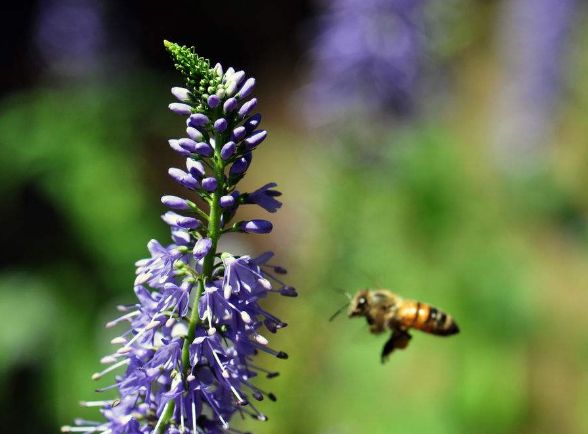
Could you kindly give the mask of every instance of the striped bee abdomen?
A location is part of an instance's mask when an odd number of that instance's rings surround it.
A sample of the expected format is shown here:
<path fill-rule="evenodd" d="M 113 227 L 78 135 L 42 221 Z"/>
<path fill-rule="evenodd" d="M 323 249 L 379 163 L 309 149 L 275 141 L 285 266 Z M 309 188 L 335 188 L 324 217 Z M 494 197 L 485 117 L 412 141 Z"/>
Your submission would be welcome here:
<path fill-rule="evenodd" d="M 399 308 L 398 316 L 400 320 L 401 325 L 406 328 L 414 328 L 427 333 L 443 336 L 447 336 L 455 334 L 459 332 L 459 328 L 453 318 L 449 315 L 433 306 L 420 302 L 409 300 L 405 300 Z"/>

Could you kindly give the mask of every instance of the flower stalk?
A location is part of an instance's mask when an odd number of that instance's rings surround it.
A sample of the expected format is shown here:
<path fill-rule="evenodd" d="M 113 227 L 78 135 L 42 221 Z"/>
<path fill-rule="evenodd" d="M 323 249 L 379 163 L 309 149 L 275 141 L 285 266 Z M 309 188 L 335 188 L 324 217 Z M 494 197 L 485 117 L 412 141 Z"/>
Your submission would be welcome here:
<path fill-rule="evenodd" d="M 162 196 L 162 203 L 170 209 L 161 218 L 170 226 L 173 243 L 165 247 L 153 239 L 148 245 L 152 257 L 138 261 L 135 287 L 138 303 L 120 308 L 124 314 L 106 326 L 113 327 L 128 321 L 130 328 L 111 342 L 122 346 L 116 352 L 103 358 L 103 362 L 111 365 L 97 377 L 126 366 L 125 372 L 115 377 L 115 383 L 102 389 L 118 388 L 120 399 L 115 401 L 97 401 L 106 423 L 79 421 L 75 427 L 62 427 L 64 432 L 158 434 L 235 432 L 229 423 L 234 414 L 268 420 L 251 400 L 275 399 L 275 395 L 257 388 L 251 380 L 261 373 L 271 379 L 278 374 L 253 364 L 254 357 L 260 350 L 285 360 L 286 353 L 271 349 L 267 338 L 261 334 L 262 328 L 273 333 L 287 325 L 260 306 L 259 301 L 274 292 L 289 297 L 297 295 L 295 289 L 285 285 L 278 276 L 286 272 L 282 267 L 268 264 L 274 253 L 267 252 L 256 258 L 217 251 L 219 239 L 227 231 L 247 233 L 270 233 L 272 228 L 271 221 L 258 219 L 231 223 L 241 205 L 253 204 L 274 213 L 281 205 L 273 182 L 253 192 L 240 194 L 236 187 L 252 162 L 252 153 L 268 134 L 258 128 L 262 116 L 253 113 L 258 99 L 248 98 L 256 82 L 252 78 L 245 80 L 245 72 L 210 65 L 209 61 L 196 55 L 195 50 L 165 41 L 165 45 L 186 82 L 186 88 L 174 87 L 171 93 L 180 101 L 170 104 L 170 110 L 187 118 L 186 138 L 169 140 L 170 147 L 186 159 L 186 169 L 170 168 L 169 175 L 196 197 Z"/>

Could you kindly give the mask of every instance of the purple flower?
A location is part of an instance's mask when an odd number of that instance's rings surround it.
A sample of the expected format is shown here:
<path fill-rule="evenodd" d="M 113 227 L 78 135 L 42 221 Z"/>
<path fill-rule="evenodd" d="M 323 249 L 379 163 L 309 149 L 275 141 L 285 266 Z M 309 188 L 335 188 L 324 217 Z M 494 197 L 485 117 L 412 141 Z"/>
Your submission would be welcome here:
<path fill-rule="evenodd" d="M 273 188 L 278 186 L 276 183 L 269 183 L 255 191 L 251 193 L 243 195 L 243 203 L 248 204 L 255 204 L 260 206 L 269 212 L 273 213 L 277 211 L 283 204 L 275 198 L 281 196 L 281 193 Z"/>
<path fill-rule="evenodd" d="M 268 419 L 252 402 L 265 398 L 275 401 L 275 396 L 255 386 L 254 378 L 261 373 L 272 379 L 278 374 L 258 367 L 254 360 L 257 353 L 264 352 L 283 360 L 288 354 L 271 348 L 268 336 L 287 325 L 262 307 L 258 302 L 270 294 L 294 295 L 296 291 L 286 286 L 277 276 L 285 271 L 281 267 L 269 264 L 272 254 L 265 254 L 257 258 L 238 256 L 216 250 L 220 236 L 226 232 L 238 230 L 251 233 L 269 233 L 273 227 L 270 221 L 255 219 L 234 224 L 230 223 L 241 203 L 255 203 L 273 212 L 281 205 L 275 198 L 274 182 L 240 198 L 236 185 L 252 162 L 252 151 L 265 137 L 265 132 L 255 131 L 261 117 L 255 115 L 243 120 L 255 107 L 255 99 L 243 103 L 242 99 L 252 92 L 254 79 L 245 80 L 245 73 L 229 68 L 224 72 L 220 64 L 211 68 L 208 61 L 199 57 L 190 49 L 165 42 L 177 66 L 187 80 L 187 88 L 173 88 L 172 93 L 181 101 L 189 101 L 191 106 L 174 105 L 175 111 L 187 117 L 187 138 L 170 141 L 170 146 L 186 158 L 186 170 L 170 168 L 169 175 L 187 190 L 188 199 L 173 195 L 164 195 L 161 199 L 164 206 L 190 213 L 188 217 L 169 210 L 161 218 L 170 226 L 173 243 L 165 247 L 153 239 L 147 246 L 152 257 L 136 261 L 135 304 L 119 306 L 122 315 L 108 323 L 108 327 L 128 326 L 111 341 L 120 348 L 101 359 L 107 367 L 92 376 L 96 379 L 114 373 L 114 383 L 99 390 L 116 389 L 121 399 L 89 402 L 84 405 L 100 407 L 105 422 L 87 422 L 79 419 L 76 427 L 63 427 L 64 432 L 83 432 L 150 434 L 221 433 L 231 431 L 230 423 L 234 414 L 250 415 L 260 420 Z M 242 143 L 229 142 L 220 148 L 216 134 L 239 131 Z M 220 116 L 221 103 L 225 112 L 237 112 L 241 115 Z M 195 76 L 199 78 L 198 87 L 193 86 Z"/>
<path fill-rule="evenodd" d="M 311 55 L 314 62 L 309 84 L 303 97 L 309 121 L 318 123 L 337 118 L 350 112 L 387 113 L 406 115 L 412 111 L 417 90 L 423 61 L 424 41 L 423 25 L 425 0 L 330 0 L 325 15 L 317 22 L 318 32 Z"/>
<path fill-rule="evenodd" d="M 520 171 L 522 167 L 528 167 L 545 157 L 544 153 L 553 136 L 557 110 L 562 97 L 562 89 L 566 87 L 567 61 L 574 48 L 572 37 L 578 12 L 584 5 L 577 0 L 513 0 L 503 3 L 499 9 L 498 32 L 498 48 L 504 71 L 501 75 L 505 79 L 496 98 L 496 118 L 492 126 L 494 146 L 497 152 L 499 162 L 505 170 Z"/>
<path fill-rule="evenodd" d="M 137 268 L 136 272 L 137 276 L 135 281 L 135 285 L 140 285 L 146 283 L 155 288 L 161 288 L 167 282 L 173 279 L 174 273 L 173 264 L 181 256 L 173 244 L 165 248 L 156 240 L 151 240 L 148 244 L 148 249 L 152 258 L 139 260 L 135 264 Z"/>

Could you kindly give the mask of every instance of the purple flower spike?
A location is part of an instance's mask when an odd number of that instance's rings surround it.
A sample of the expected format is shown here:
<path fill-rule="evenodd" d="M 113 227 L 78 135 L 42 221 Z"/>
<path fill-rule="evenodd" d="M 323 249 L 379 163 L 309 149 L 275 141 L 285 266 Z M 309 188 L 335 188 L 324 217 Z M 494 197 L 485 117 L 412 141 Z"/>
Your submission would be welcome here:
<path fill-rule="evenodd" d="M 269 233 L 273 224 L 266 220 L 233 221 L 243 203 L 253 203 L 273 212 L 282 205 L 274 198 L 279 195 L 273 182 L 251 193 L 240 195 L 236 185 L 252 162 L 252 152 L 246 149 L 256 147 L 265 137 L 265 131 L 258 131 L 254 116 L 243 123 L 236 111 L 239 104 L 253 89 L 254 79 L 245 80 L 245 73 L 218 64 L 211 68 L 209 61 L 196 55 L 193 49 L 164 41 L 177 68 L 185 77 L 188 88 L 173 88 L 172 93 L 181 101 L 190 101 L 194 107 L 181 103 L 173 106 L 188 117 L 187 138 L 169 141 L 173 150 L 187 156 L 184 169 L 169 168 L 170 177 L 190 191 L 185 194 L 161 196 L 161 202 L 170 209 L 161 216 L 171 231 L 171 243 L 166 245 L 153 240 L 148 243 L 149 256 L 136 262 L 135 301 L 118 307 L 122 313 L 106 326 L 128 325 L 111 343 L 119 347 L 100 361 L 108 366 L 91 376 L 96 380 L 110 374 L 113 378 L 103 390 L 117 391 L 118 397 L 84 403 L 89 407 L 98 407 L 104 421 L 97 422 L 76 418 L 75 427 L 63 427 L 62 432 L 118 434 L 206 434 L 241 433 L 231 425 L 233 417 L 248 415 L 260 420 L 268 420 L 253 402 L 266 399 L 274 401 L 276 396 L 257 387 L 255 380 L 258 375 L 274 378 L 279 374 L 258 366 L 257 353 L 264 352 L 280 359 L 288 358 L 287 353 L 271 348 L 268 337 L 287 325 L 260 306 L 260 301 L 271 295 L 295 296 L 296 292 L 280 280 L 282 268 L 274 264 L 271 251 L 256 258 L 222 253 L 217 247 L 227 232 Z M 241 108 L 244 116 L 252 109 L 252 99 Z M 225 116 L 220 107 L 231 113 Z M 240 138 L 230 141 L 229 136 Z"/>
<path fill-rule="evenodd" d="M 204 142 L 200 142 L 195 145 L 195 153 L 202 156 L 207 157 L 208 157 L 212 156 L 213 152 L 214 152 L 212 148 L 208 143 Z"/>
<path fill-rule="evenodd" d="M 215 108 L 219 105 L 221 100 L 220 99 L 217 95 L 210 95 L 207 100 L 207 103 L 210 108 Z"/>
<path fill-rule="evenodd" d="M 238 104 L 236 98 L 230 98 L 226 100 L 223 106 L 223 109 L 224 113 L 229 113 L 233 111 L 237 108 Z"/>
<path fill-rule="evenodd" d="M 186 138 L 180 138 L 178 142 L 179 146 L 189 152 L 193 153 L 197 152 L 197 144 L 194 140 Z"/>
<path fill-rule="evenodd" d="M 211 239 L 207 238 L 202 238 L 196 242 L 194 247 L 193 250 L 193 254 L 195 258 L 197 261 L 203 259 L 207 254 L 211 248 L 212 247 L 212 243 Z"/>
<path fill-rule="evenodd" d="M 233 196 L 229 195 L 225 195 L 220 198 L 220 206 L 223 208 L 229 208 L 235 205 L 235 199 Z"/>
<path fill-rule="evenodd" d="M 267 136 L 267 131 L 265 130 L 261 130 L 256 132 L 254 131 L 249 137 L 245 139 L 244 143 L 246 144 L 246 148 L 247 150 L 251 150 L 258 146 L 260 143 L 264 141 Z"/>
<path fill-rule="evenodd" d="M 226 120 L 227 119 L 221 118 L 217 120 L 216 120 L 214 124 L 214 128 L 217 132 L 221 133 L 225 131 L 228 125 L 228 124 Z"/>
<path fill-rule="evenodd" d="M 243 85 L 237 95 L 240 99 L 243 99 L 250 95 L 253 90 L 254 87 L 256 82 L 254 78 L 249 78 Z"/>
<path fill-rule="evenodd" d="M 186 116 L 190 115 L 192 112 L 192 107 L 189 105 L 182 103 L 172 103 L 167 107 L 173 112 L 179 115 Z"/>
<path fill-rule="evenodd" d="M 168 142 L 170 146 L 173 150 L 181 155 L 185 156 L 189 156 L 190 152 L 182 148 L 179 144 L 179 140 L 175 139 L 169 139 Z"/>
<path fill-rule="evenodd" d="M 237 226 L 239 230 L 244 232 L 258 234 L 266 234 L 272 232 L 273 226 L 271 222 L 266 220 L 260 219 L 255 219 L 253 220 L 240 222 Z"/>
<path fill-rule="evenodd" d="M 202 132 L 201 132 L 195 128 L 191 127 L 187 127 L 186 130 L 187 135 L 193 140 L 197 142 L 199 142 L 203 140 L 203 136 Z"/>
<path fill-rule="evenodd" d="M 198 128 L 206 125 L 209 123 L 209 119 L 206 115 L 199 113 L 195 113 L 190 116 L 187 121 L 187 125 L 191 127 Z"/>
<path fill-rule="evenodd" d="M 195 160 L 189 157 L 186 161 L 186 166 L 189 172 L 194 178 L 198 179 L 202 179 L 205 175 L 205 168 L 203 163 L 199 161 Z"/>
<path fill-rule="evenodd" d="M 260 115 L 259 113 L 252 116 L 246 121 L 245 120 L 244 126 L 248 134 L 249 133 L 250 133 L 256 129 L 261 123 L 261 113 Z"/>
<path fill-rule="evenodd" d="M 170 168 L 168 171 L 169 175 L 177 182 L 187 188 L 193 190 L 197 189 L 200 185 L 196 179 L 189 174 L 182 170 L 177 168 Z"/>
<path fill-rule="evenodd" d="M 256 98 L 252 98 L 252 99 L 243 104 L 240 109 L 239 108 L 238 114 L 240 118 L 244 118 L 252 111 L 253 111 L 257 104 L 257 100 Z"/>
<path fill-rule="evenodd" d="M 190 209 L 191 207 L 190 202 L 186 200 L 176 196 L 170 195 L 162 196 L 161 201 L 164 205 L 171 209 L 182 210 Z"/>
<path fill-rule="evenodd" d="M 232 157 L 235 152 L 236 148 L 236 144 L 232 141 L 228 141 L 221 149 L 221 158 L 226 161 L 227 160 L 231 157 Z"/>
<path fill-rule="evenodd" d="M 278 185 L 275 183 L 268 183 L 254 192 L 244 195 L 244 203 L 249 204 L 256 204 L 263 208 L 267 211 L 273 213 L 277 211 L 282 205 L 282 203 L 274 198 L 282 194 L 278 191 L 273 189 Z"/>
<path fill-rule="evenodd" d="M 212 192 L 216 190 L 217 186 L 217 182 L 216 178 L 212 177 L 207 177 L 202 180 L 202 188 L 208 192 Z"/>
<path fill-rule="evenodd" d="M 173 87 L 171 90 L 172 95 L 176 97 L 179 101 L 185 103 L 190 101 L 191 97 L 189 90 L 181 87 Z"/>

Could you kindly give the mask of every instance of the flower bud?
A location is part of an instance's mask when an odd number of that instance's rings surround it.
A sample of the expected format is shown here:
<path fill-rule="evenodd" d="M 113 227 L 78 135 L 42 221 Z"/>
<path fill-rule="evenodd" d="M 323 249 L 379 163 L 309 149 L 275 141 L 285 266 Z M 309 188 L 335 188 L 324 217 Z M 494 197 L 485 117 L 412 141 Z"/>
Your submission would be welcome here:
<path fill-rule="evenodd" d="M 240 126 L 236 128 L 235 128 L 232 133 L 232 137 L 235 142 L 237 142 L 244 138 L 246 134 L 246 129 L 244 126 Z"/>
<path fill-rule="evenodd" d="M 226 161 L 227 160 L 231 157 L 232 157 L 235 152 L 236 148 L 236 144 L 232 141 L 228 141 L 221 149 L 221 158 Z"/>
<path fill-rule="evenodd" d="M 187 125 L 191 127 L 198 128 L 206 125 L 210 122 L 209 121 L 208 117 L 203 114 L 199 113 L 195 113 L 190 116 L 187 121 Z"/>
<path fill-rule="evenodd" d="M 220 100 L 219 96 L 215 95 L 210 95 L 207 100 L 207 103 L 210 108 L 215 108 L 219 105 L 220 101 Z"/>
<path fill-rule="evenodd" d="M 213 177 L 207 177 L 202 180 L 202 188 L 208 192 L 212 192 L 216 190 L 217 186 L 217 180 Z"/>
<path fill-rule="evenodd" d="M 174 96 L 180 101 L 184 103 L 190 101 L 190 94 L 189 90 L 181 87 L 173 87 L 171 90 L 172 95 Z"/>
<path fill-rule="evenodd" d="M 247 97 L 252 91 L 254 87 L 256 82 L 254 78 L 249 78 L 249 79 L 245 81 L 245 82 L 239 91 L 237 95 L 238 98 L 243 99 Z"/>
<path fill-rule="evenodd" d="M 259 131 L 255 131 L 248 137 L 244 140 L 245 145 L 247 150 L 251 150 L 258 146 L 260 143 L 264 141 L 267 136 L 267 131 L 265 130 L 261 130 Z"/>
<path fill-rule="evenodd" d="M 257 100 L 256 98 L 252 98 L 252 99 L 248 101 L 242 105 L 238 112 L 238 114 L 240 118 L 244 118 L 255 108 L 257 104 Z"/>
<path fill-rule="evenodd" d="M 173 112 L 179 115 L 187 116 L 191 114 L 192 112 L 192 108 L 190 105 L 182 103 L 172 103 L 167 107 Z"/>
<path fill-rule="evenodd" d="M 198 142 L 203 140 L 203 136 L 202 132 L 201 132 L 195 128 L 189 126 L 186 130 L 187 135 L 193 140 Z"/>
<path fill-rule="evenodd" d="M 202 238 L 196 242 L 194 247 L 193 250 L 193 254 L 195 258 L 197 261 L 203 258 L 207 255 L 209 251 L 212 246 L 212 241 L 208 238 Z"/>
<path fill-rule="evenodd" d="M 237 224 L 238 229 L 243 232 L 258 234 L 266 234 L 272 232 L 273 226 L 271 222 L 266 220 L 260 219 L 255 219 L 248 221 L 243 221 Z"/>
<path fill-rule="evenodd" d="M 219 201 L 221 207 L 224 208 L 228 208 L 232 207 L 235 203 L 235 198 L 231 195 L 224 195 L 226 196 L 222 196 Z"/>
<path fill-rule="evenodd" d="M 186 166 L 189 172 L 194 178 L 199 179 L 203 178 L 205 175 L 205 168 L 202 162 L 195 160 L 192 158 L 188 158 L 186 161 Z"/>
<path fill-rule="evenodd" d="M 178 140 L 178 142 L 179 146 L 187 151 L 191 153 L 195 153 L 197 149 L 197 144 L 194 140 L 187 138 L 182 138 Z"/>
<path fill-rule="evenodd" d="M 173 209 L 182 210 L 190 209 L 191 207 L 190 202 L 186 200 L 176 196 L 170 195 L 164 195 L 161 199 L 162 203 L 169 208 Z"/>
<path fill-rule="evenodd" d="M 227 119 L 221 118 L 217 120 L 216 120 L 214 124 L 214 129 L 219 133 L 221 133 L 225 131 L 227 127 L 228 124 L 226 120 Z"/>
<path fill-rule="evenodd" d="M 226 100 L 223 106 L 223 109 L 224 113 L 228 113 L 234 111 L 236 108 L 238 104 L 236 99 L 234 98 L 230 98 Z"/>
<path fill-rule="evenodd" d="M 181 155 L 185 156 L 189 156 L 190 152 L 181 147 L 179 143 L 179 140 L 175 139 L 169 139 L 168 142 L 170 146 L 173 150 Z"/>
<path fill-rule="evenodd" d="M 208 157 L 212 156 L 213 152 L 214 152 L 212 148 L 208 143 L 204 142 L 200 142 L 195 145 L 195 153 L 202 156 L 207 157 Z"/>

